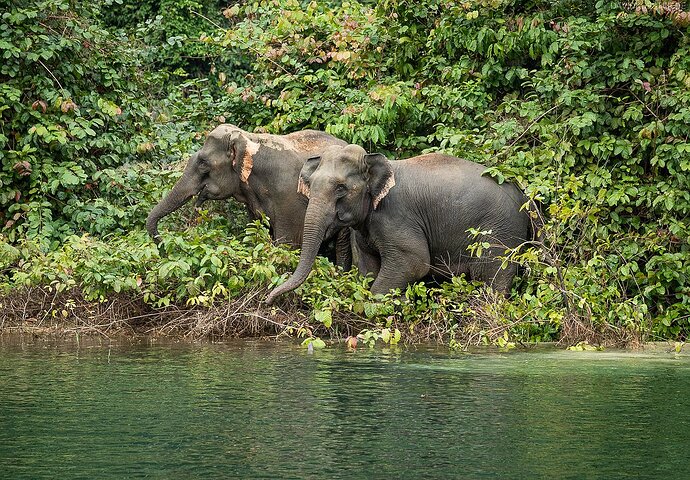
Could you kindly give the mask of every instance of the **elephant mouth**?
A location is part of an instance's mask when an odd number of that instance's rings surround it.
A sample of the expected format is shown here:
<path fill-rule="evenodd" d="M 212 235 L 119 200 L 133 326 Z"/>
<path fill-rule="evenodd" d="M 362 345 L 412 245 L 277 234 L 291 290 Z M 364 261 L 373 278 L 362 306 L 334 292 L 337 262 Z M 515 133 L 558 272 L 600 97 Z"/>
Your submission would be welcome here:
<path fill-rule="evenodd" d="M 203 186 L 199 192 L 198 192 L 196 200 L 194 206 L 196 207 L 200 207 L 205 201 L 209 199 L 209 198 L 208 194 L 206 190 L 206 186 Z"/>
<path fill-rule="evenodd" d="M 233 196 L 224 192 L 213 192 L 213 193 L 208 190 L 207 186 L 203 186 L 196 195 L 197 197 L 194 206 L 198 207 L 208 200 L 212 200 L 215 201 L 220 200 L 224 200 Z"/>
<path fill-rule="evenodd" d="M 324 235 L 323 241 L 327 241 L 334 237 L 334 236 L 342 227 L 343 226 L 338 224 L 341 222 L 332 222 L 327 228 Z"/>

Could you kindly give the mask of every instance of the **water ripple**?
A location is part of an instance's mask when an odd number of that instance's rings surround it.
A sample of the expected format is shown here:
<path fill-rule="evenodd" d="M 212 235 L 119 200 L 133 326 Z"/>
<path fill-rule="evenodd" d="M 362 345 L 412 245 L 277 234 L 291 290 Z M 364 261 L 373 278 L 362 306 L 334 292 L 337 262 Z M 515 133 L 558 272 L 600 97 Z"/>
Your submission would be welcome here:
<path fill-rule="evenodd" d="M 395 354 L 363 349 L 353 353 L 334 348 L 309 354 L 293 344 L 245 342 L 224 345 L 100 346 L 41 345 L 0 345 L 0 464 L 5 466 L 0 478 L 384 478 L 655 478 L 673 474 L 677 479 L 690 474 L 684 455 L 690 445 L 690 398 L 690 359 L 669 354 L 579 353 L 551 350 L 535 353 L 453 355 L 439 350 L 403 351 Z"/>

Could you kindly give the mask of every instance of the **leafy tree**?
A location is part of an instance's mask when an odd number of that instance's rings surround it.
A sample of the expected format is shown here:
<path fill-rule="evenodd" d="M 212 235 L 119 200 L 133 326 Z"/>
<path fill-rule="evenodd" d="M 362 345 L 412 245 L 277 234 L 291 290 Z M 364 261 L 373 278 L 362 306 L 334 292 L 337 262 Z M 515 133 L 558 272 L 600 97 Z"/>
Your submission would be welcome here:
<path fill-rule="evenodd" d="M 150 140 L 151 121 L 146 103 L 146 85 L 138 79 L 147 69 L 124 38 L 112 34 L 95 22 L 98 6 L 89 2 L 76 3 L 59 0 L 48 0 L 15 4 L 2 14 L 3 24 L 0 34 L 0 54 L 3 60 L 0 70 L 0 110 L 2 114 L 2 129 L 0 133 L 0 158 L 2 162 L 0 204 L 1 220 L 11 242 L 24 236 L 39 237 L 49 242 L 58 240 L 71 231 L 78 230 L 97 232 L 116 231 L 131 228 L 136 222 L 127 206 L 135 197 L 134 186 L 111 176 L 112 169 L 150 156 L 154 146 Z"/>

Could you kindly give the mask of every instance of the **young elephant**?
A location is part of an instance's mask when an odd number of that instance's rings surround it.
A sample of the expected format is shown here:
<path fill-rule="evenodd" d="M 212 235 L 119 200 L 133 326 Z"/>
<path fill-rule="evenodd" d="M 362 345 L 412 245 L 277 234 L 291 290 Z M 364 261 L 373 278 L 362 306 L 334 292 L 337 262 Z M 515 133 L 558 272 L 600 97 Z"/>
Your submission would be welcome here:
<path fill-rule="evenodd" d="M 146 228 L 152 238 L 159 243 L 158 221 L 180 207 L 197 194 L 196 206 L 200 205 L 206 200 L 220 200 L 232 197 L 246 205 L 252 219 L 260 218 L 262 213 L 269 217 L 271 235 L 277 242 L 299 247 L 302 242 L 302 232 L 307 199 L 297 191 L 299 173 L 307 158 L 320 154 L 327 146 L 338 145 L 343 147 L 346 143 L 324 132 L 312 130 L 304 130 L 281 136 L 277 135 L 249 133 L 233 125 L 223 124 L 214 129 L 208 136 L 202 148 L 191 157 L 182 175 L 168 195 L 153 208 L 146 221 Z M 338 248 L 349 249 L 349 229 L 343 229 L 338 242 Z M 339 264 L 349 270 L 348 252 L 337 252 Z"/>
<path fill-rule="evenodd" d="M 513 184 L 497 184 L 493 179 L 482 176 L 485 166 L 443 154 L 429 154 L 398 161 L 390 161 L 380 154 L 368 154 L 357 145 L 327 147 L 321 156 L 308 159 L 300 173 L 300 189 L 309 196 L 300 261 L 293 275 L 269 294 L 267 302 L 272 303 L 278 296 L 299 286 L 309 273 L 321 241 L 335 230 L 349 225 L 355 230 L 361 265 L 376 277 L 371 289 L 375 293 L 384 293 L 394 288 L 401 288 L 430 274 L 448 277 L 464 273 L 471 279 L 485 282 L 499 291 L 508 293 L 517 265 L 509 264 L 504 270 L 496 256 L 527 241 L 531 235 L 531 222 L 528 214 L 520 209 L 527 199 Z M 492 244 L 479 258 L 472 255 L 467 246 L 480 241 Z M 476 238 L 467 233 L 470 228 L 492 232 Z"/>

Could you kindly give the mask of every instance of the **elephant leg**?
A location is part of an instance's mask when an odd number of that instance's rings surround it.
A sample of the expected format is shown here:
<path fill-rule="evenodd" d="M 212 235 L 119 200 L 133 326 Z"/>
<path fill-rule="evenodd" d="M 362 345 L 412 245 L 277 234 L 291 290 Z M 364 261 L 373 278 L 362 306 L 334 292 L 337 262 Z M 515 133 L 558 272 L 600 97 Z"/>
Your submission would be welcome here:
<path fill-rule="evenodd" d="M 284 220 L 284 216 L 280 216 L 277 220 L 270 219 L 269 229 L 271 234 L 271 238 L 278 244 L 286 244 L 296 248 L 301 247 L 301 236 L 299 231 L 295 229 L 293 224 Z"/>
<path fill-rule="evenodd" d="M 381 266 L 380 259 L 377 255 L 359 251 L 358 270 L 363 277 L 368 275 L 374 277 L 378 276 Z"/>
<path fill-rule="evenodd" d="M 430 255 L 425 243 L 423 247 L 410 249 L 389 251 L 382 253 L 381 260 L 381 268 L 371 288 L 372 293 L 386 293 L 392 289 L 398 288 L 403 289 L 409 284 L 420 280 L 428 274 L 430 270 Z"/>
<path fill-rule="evenodd" d="M 356 257 L 359 273 L 363 276 L 369 275 L 375 278 L 379 273 L 381 264 L 379 253 L 370 247 L 359 231 L 353 231 L 352 238 L 352 250 L 353 258 Z"/>

